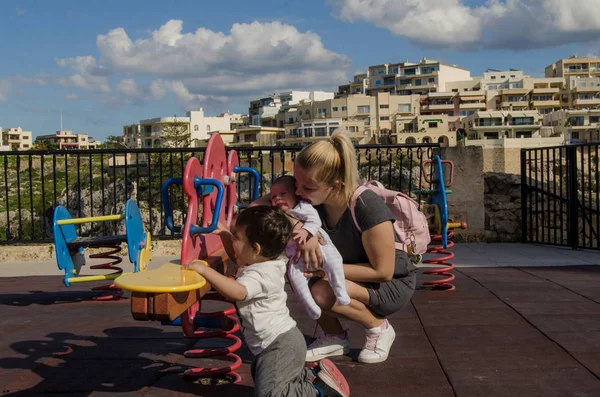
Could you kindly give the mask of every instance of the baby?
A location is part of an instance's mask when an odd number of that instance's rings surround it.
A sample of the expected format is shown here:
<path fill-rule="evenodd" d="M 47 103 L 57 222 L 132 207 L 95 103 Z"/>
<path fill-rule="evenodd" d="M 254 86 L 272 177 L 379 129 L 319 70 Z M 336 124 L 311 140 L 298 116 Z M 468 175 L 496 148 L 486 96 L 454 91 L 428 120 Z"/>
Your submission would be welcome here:
<path fill-rule="evenodd" d="M 293 218 L 293 227 L 292 238 L 287 245 L 285 251 L 286 256 L 291 259 L 295 256 L 297 249 L 297 244 L 302 244 L 310 237 L 320 233 L 326 244 L 320 246 L 323 259 L 323 268 L 339 305 L 349 305 L 350 299 L 346 290 L 342 257 L 333 244 L 329 236 L 321 227 L 321 220 L 315 208 L 307 202 L 299 200 L 295 193 L 295 179 L 291 176 L 284 176 L 275 180 L 271 186 L 270 195 L 272 205 L 281 208 L 289 217 Z M 288 277 L 295 293 L 312 319 L 318 319 L 321 315 L 321 310 L 312 297 L 308 285 L 308 279 L 304 276 L 305 266 L 302 258 L 295 263 L 288 261 Z"/>

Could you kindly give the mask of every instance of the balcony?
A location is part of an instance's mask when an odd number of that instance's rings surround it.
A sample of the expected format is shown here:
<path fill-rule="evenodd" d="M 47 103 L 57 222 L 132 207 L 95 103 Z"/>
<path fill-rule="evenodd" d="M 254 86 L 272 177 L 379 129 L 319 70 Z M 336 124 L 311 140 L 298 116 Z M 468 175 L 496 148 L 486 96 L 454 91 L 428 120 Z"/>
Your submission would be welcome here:
<path fill-rule="evenodd" d="M 452 103 L 448 104 L 428 104 L 421 107 L 422 110 L 425 111 L 444 110 L 454 110 L 454 105 L 455 104 Z"/>
<path fill-rule="evenodd" d="M 600 86 L 587 86 L 585 87 L 576 87 L 572 89 L 572 93 L 573 92 L 579 93 L 577 92 L 586 93 L 596 93 L 600 92 Z"/>
<path fill-rule="evenodd" d="M 488 109 L 486 103 L 482 103 L 466 102 L 460 104 L 460 110 L 471 110 L 473 109 L 484 110 Z"/>
<path fill-rule="evenodd" d="M 533 90 L 533 94 L 553 94 L 561 92 L 559 91 L 561 90 L 557 87 L 551 87 L 549 88 L 534 88 Z"/>
<path fill-rule="evenodd" d="M 559 107 L 560 105 L 560 101 L 558 100 L 539 100 L 537 101 L 533 101 L 533 105 L 535 108 L 540 107 Z"/>
<path fill-rule="evenodd" d="M 529 94 L 531 91 L 531 89 L 521 88 L 514 88 L 510 89 L 504 89 L 500 90 L 500 95 L 504 95 L 523 96 Z"/>
<path fill-rule="evenodd" d="M 459 93 L 459 97 L 464 98 L 468 98 L 472 100 L 485 100 L 486 97 L 485 92 L 477 91 L 460 91 Z"/>
<path fill-rule="evenodd" d="M 519 108 L 524 108 L 528 107 L 529 104 L 528 101 L 520 101 L 508 102 L 504 101 L 502 102 L 501 103 L 501 107 L 504 108 L 514 108 L 512 109 Z"/>
<path fill-rule="evenodd" d="M 573 101 L 573 105 L 576 106 L 599 106 L 600 104 L 600 97 L 596 98 L 586 99 L 577 99 Z"/>

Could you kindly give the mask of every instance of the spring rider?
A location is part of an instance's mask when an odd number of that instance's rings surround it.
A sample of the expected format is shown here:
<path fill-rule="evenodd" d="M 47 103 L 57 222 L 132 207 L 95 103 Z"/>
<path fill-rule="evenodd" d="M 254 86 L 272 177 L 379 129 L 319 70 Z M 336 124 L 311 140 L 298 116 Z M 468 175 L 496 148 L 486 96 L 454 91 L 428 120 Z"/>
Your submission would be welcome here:
<path fill-rule="evenodd" d="M 236 208 L 240 205 L 237 201 L 237 180 L 240 172 L 250 172 L 254 177 L 254 200 L 258 193 L 259 175 L 254 169 L 239 166 L 239 155 L 232 149 L 227 156 L 221 136 L 215 133 L 210 139 L 205 153 L 203 166 L 194 156 L 188 160 L 182 178 L 171 178 L 163 183 L 162 190 L 166 225 L 170 230 L 182 233 L 181 259 L 163 265 L 159 268 L 142 273 L 122 275 L 114 281 L 121 288 L 132 291 L 131 309 L 133 317 L 138 320 L 162 321 L 166 325 L 180 325 L 186 337 L 191 339 L 222 338 L 233 342 L 228 348 L 191 350 L 184 353 L 186 358 L 204 358 L 222 356 L 234 361 L 224 368 L 195 368 L 187 370 L 183 375 L 194 378 L 206 378 L 227 375 L 237 382 L 242 378 L 234 371 L 241 366 L 241 359 L 234 352 L 241 347 L 241 340 L 233 334 L 239 329 L 234 307 L 213 313 L 201 313 L 201 302 L 208 300 L 225 300 L 217 292 L 211 291 L 211 287 L 204 278 L 195 272 L 181 269 L 181 265 L 187 264 L 194 260 L 202 260 L 225 275 L 232 275 L 236 267 L 226 256 L 219 236 L 211 234 L 216 228 L 219 221 L 230 225 Z M 187 212 L 184 226 L 175 226 L 168 191 L 171 186 L 181 184 L 187 200 Z M 200 203 L 202 203 L 203 223 L 197 225 Z M 206 331 L 197 329 L 204 326 L 215 327 L 223 328 L 215 331 Z"/>

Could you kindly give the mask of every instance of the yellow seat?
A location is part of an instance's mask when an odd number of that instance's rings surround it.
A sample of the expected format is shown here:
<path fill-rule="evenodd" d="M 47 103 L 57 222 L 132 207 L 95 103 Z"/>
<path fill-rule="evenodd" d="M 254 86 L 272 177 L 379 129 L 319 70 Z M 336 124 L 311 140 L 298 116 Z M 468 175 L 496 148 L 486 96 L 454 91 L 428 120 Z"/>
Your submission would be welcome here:
<path fill-rule="evenodd" d="M 152 293 L 170 293 L 183 292 L 197 290 L 206 285 L 206 280 L 195 271 L 187 270 L 182 269 L 178 261 L 172 261 L 161 266 L 160 268 L 143 272 L 123 274 L 114 281 L 115 285 L 123 289 L 135 292 Z"/>

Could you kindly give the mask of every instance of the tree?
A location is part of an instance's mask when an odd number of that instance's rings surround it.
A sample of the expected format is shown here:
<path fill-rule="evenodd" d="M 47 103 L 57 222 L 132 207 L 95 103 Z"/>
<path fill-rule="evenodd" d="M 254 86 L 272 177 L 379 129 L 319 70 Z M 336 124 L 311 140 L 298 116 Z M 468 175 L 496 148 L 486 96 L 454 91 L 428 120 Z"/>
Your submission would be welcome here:
<path fill-rule="evenodd" d="M 110 149 L 117 149 L 126 148 L 126 146 L 123 141 L 123 137 L 110 135 L 106 138 L 105 142 L 100 145 L 101 148 Z"/>
<path fill-rule="evenodd" d="M 48 150 L 52 151 L 55 150 L 59 150 L 58 146 L 55 141 L 51 140 L 40 140 L 38 139 L 32 146 L 32 150 Z"/>
<path fill-rule="evenodd" d="M 192 139 L 188 124 L 180 120 L 174 116 L 173 121 L 163 126 L 161 137 L 163 142 L 163 146 L 171 148 L 183 148 L 190 147 Z"/>

